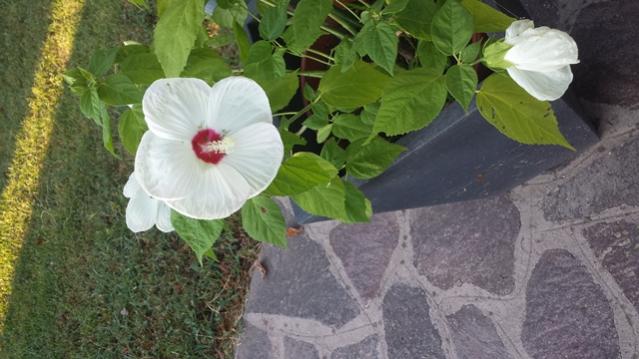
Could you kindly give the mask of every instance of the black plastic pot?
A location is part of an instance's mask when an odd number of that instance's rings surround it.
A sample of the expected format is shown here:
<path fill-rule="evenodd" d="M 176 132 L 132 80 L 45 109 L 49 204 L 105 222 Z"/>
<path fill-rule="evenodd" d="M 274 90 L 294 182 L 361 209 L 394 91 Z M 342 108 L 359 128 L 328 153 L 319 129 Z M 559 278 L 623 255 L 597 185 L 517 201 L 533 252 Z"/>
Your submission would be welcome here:
<path fill-rule="evenodd" d="M 541 173 L 565 163 L 599 140 L 593 125 L 580 109 L 578 101 L 568 93 L 561 99 L 552 103 L 562 132 L 577 151 L 575 152 L 556 146 L 534 146 L 520 144 L 505 137 L 483 119 L 474 104 L 466 114 L 458 104 L 450 103 L 432 124 L 426 128 L 403 137 L 396 142 L 408 148 L 385 173 L 371 180 L 356 182 L 371 201 L 375 213 L 413 208 L 486 197 L 506 191 Z M 302 224 L 324 219 L 309 214 L 294 205 L 294 210 L 297 223 Z"/>
<path fill-rule="evenodd" d="M 400 138 L 397 142 L 408 148 L 385 173 L 368 181 L 354 181 L 371 201 L 375 213 L 413 208 L 481 198 L 504 192 L 548 170 L 564 164 L 598 141 L 593 121 L 584 115 L 576 98 L 568 91 L 563 98 L 552 103 L 561 131 L 572 145 L 576 148 L 575 152 L 556 146 L 534 146 L 520 144 L 505 137 L 481 117 L 474 103 L 466 113 L 457 103 L 449 103 L 436 120 L 428 127 Z M 528 16 L 519 0 L 497 0 L 496 5 L 507 13 L 522 17 Z M 293 204 L 297 224 L 303 224 L 325 219 L 307 213 Z M 287 108 L 298 109 L 304 106 L 299 93 Z"/>

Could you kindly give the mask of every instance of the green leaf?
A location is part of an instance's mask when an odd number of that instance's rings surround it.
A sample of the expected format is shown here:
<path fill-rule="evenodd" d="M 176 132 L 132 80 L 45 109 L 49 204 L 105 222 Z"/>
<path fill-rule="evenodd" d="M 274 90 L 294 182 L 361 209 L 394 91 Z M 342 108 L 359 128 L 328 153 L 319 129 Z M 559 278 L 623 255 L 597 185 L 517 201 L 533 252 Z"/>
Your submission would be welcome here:
<path fill-rule="evenodd" d="M 397 145 L 389 142 L 377 136 L 367 143 L 367 139 L 361 139 L 350 144 L 346 150 L 347 161 L 346 166 L 347 173 L 355 178 L 364 179 L 368 179 L 376 177 L 385 171 L 405 149 L 403 146 Z"/>
<path fill-rule="evenodd" d="M 419 42 L 417 50 L 417 56 L 423 68 L 431 69 L 438 73 L 442 74 L 448 65 L 448 57 L 436 49 L 432 42 L 422 40 Z"/>
<path fill-rule="evenodd" d="M 448 90 L 453 97 L 465 110 L 467 110 L 476 91 L 478 80 L 477 74 L 473 67 L 469 65 L 454 65 L 447 70 L 446 77 L 446 85 Z"/>
<path fill-rule="evenodd" d="M 215 82 L 232 75 L 231 68 L 219 54 L 215 50 L 208 48 L 194 49 L 190 55 L 186 66 L 181 76 L 186 77 L 192 77 L 202 79 L 211 85 Z"/>
<path fill-rule="evenodd" d="M 340 43 L 335 49 L 335 53 L 334 57 L 342 72 L 345 72 L 351 68 L 359 58 L 355 49 L 352 41 L 347 39 L 343 39 Z"/>
<path fill-rule="evenodd" d="M 289 38 L 287 38 L 287 45 L 293 52 L 300 53 L 310 46 L 321 34 L 321 28 L 332 7 L 332 0 L 301 0 L 297 5 L 293 16 L 290 28 Z"/>
<path fill-rule="evenodd" d="M 471 63 L 475 61 L 481 51 L 482 44 L 480 40 L 476 42 L 472 43 L 462 50 L 461 55 L 461 61 L 464 63 Z"/>
<path fill-rule="evenodd" d="M 331 163 L 337 168 L 340 169 L 344 166 L 346 159 L 346 151 L 340 147 L 337 143 L 333 137 L 327 141 L 322 148 L 320 156 Z"/>
<path fill-rule="evenodd" d="M 325 126 L 329 123 L 328 119 L 330 111 L 327 105 L 320 101 L 320 102 L 313 104 L 311 108 L 312 115 L 307 118 L 303 123 L 303 125 L 309 128 L 314 130 L 318 130 Z"/>
<path fill-rule="evenodd" d="M 157 57 L 167 77 L 178 77 L 187 63 L 188 58 L 202 25 L 205 16 L 203 0 L 182 0 L 180 1 L 171 1 L 160 18 L 154 32 L 154 46 Z"/>
<path fill-rule="evenodd" d="M 268 42 L 262 40 L 256 42 L 250 47 L 245 67 L 245 75 L 251 78 L 260 77 L 264 78 L 269 77 L 280 77 L 284 75 L 286 68 L 283 56 L 285 51 L 284 49 L 278 49 L 273 53 L 273 46 Z"/>
<path fill-rule="evenodd" d="M 197 220 L 186 217 L 172 210 L 171 215 L 171 222 L 180 238 L 186 242 L 196 255 L 198 261 L 202 266 L 202 260 L 205 253 L 212 249 L 215 242 L 220 236 L 224 227 L 224 220 Z"/>
<path fill-rule="evenodd" d="M 140 108 L 134 108 L 124 111 L 119 119 L 118 132 L 123 146 L 130 154 L 135 155 L 138 146 L 141 140 L 142 136 L 147 130 L 147 126 L 142 112 Z"/>
<path fill-rule="evenodd" d="M 333 124 L 329 124 L 325 126 L 324 126 L 317 131 L 317 135 L 316 140 L 319 143 L 323 143 L 331 135 L 332 127 L 333 129 Z"/>
<path fill-rule="evenodd" d="M 447 93 L 444 76 L 430 69 L 419 68 L 409 71 L 398 73 L 389 85 L 383 95 L 381 105 L 376 118 L 373 130 L 374 133 L 384 132 L 388 135 L 398 135 L 423 128 L 432 122 L 441 111 L 446 101 Z"/>
<path fill-rule="evenodd" d="M 291 196 L 292 200 L 300 207 L 307 212 L 314 215 L 343 220 L 347 219 L 345 208 L 346 195 L 344 185 L 339 177 L 335 177 L 325 184 L 314 187 L 302 193 Z"/>
<path fill-rule="evenodd" d="M 555 144 L 573 150 L 574 149 L 560 132 L 556 118 L 551 106 L 548 102 L 535 99 L 505 74 L 493 74 L 485 80 L 477 96 L 477 106 L 482 116 L 503 134 L 516 141 L 526 144 Z"/>
<path fill-rule="evenodd" d="M 473 32 L 473 16 L 456 0 L 446 0 L 443 6 L 438 10 L 433 19 L 431 26 L 432 41 L 437 48 L 446 55 L 452 55 L 457 53 L 466 47 L 472 36 Z"/>
<path fill-rule="evenodd" d="M 100 99 L 96 87 L 90 87 L 83 92 L 80 96 L 80 109 L 84 116 L 92 120 L 101 127 L 102 125 L 102 118 L 101 109 L 104 105 Z"/>
<path fill-rule="evenodd" d="M 285 158 L 286 159 L 290 156 L 295 145 L 306 145 L 307 141 L 303 138 L 289 131 L 285 128 L 279 128 L 280 135 L 283 141 Z"/>
<path fill-rule="evenodd" d="M 254 74 L 252 77 L 265 91 L 269 100 L 272 112 L 275 112 L 287 106 L 296 93 L 299 86 L 299 84 L 297 72 L 290 72 L 281 77 L 275 77 L 274 75 L 267 73 L 262 73 Z"/>
<path fill-rule="evenodd" d="M 267 193 L 274 195 L 292 195 L 304 192 L 318 185 L 325 184 L 329 182 L 337 173 L 337 169 L 332 164 L 313 153 L 307 152 L 298 152 L 284 162 L 280 168 L 276 177 L 267 190 Z"/>
<path fill-rule="evenodd" d="M 358 189 L 351 185 L 347 187 L 339 177 L 334 177 L 328 184 L 317 186 L 303 193 L 292 196 L 294 202 L 305 211 L 314 215 L 337 219 L 346 223 L 364 222 L 369 220 L 372 213 L 370 202 L 363 195 Z"/>
<path fill-rule="evenodd" d="M 371 203 L 357 187 L 348 181 L 344 181 L 345 197 L 346 195 L 345 204 L 345 210 L 347 219 L 345 222 L 349 223 L 366 222 L 370 221 L 372 214 L 372 207 Z"/>
<path fill-rule="evenodd" d="M 341 114 L 333 117 L 333 135 L 339 138 L 345 139 L 352 141 L 363 138 L 367 138 L 372 132 L 372 123 L 365 123 L 360 116 L 349 114 Z"/>
<path fill-rule="evenodd" d="M 342 108 L 356 108 L 374 102 L 380 98 L 386 86 L 389 82 L 390 78 L 389 76 L 379 71 L 373 66 L 358 60 L 348 71 L 342 72 L 339 66 L 334 66 L 326 72 L 320 82 L 319 90 L 325 103 L 331 106 Z"/>
<path fill-rule="evenodd" d="M 260 6 L 261 21 L 259 25 L 259 33 L 262 38 L 268 40 L 275 40 L 283 33 L 287 20 L 287 11 L 290 0 L 275 0 L 275 6 L 264 5 L 261 1 L 258 5 Z"/>
<path fill-rule="evenodd" d="M 397 56 L 398 46 L 398 39 L 393 28 L 388 23 L 382 22 L 376 22 L 372 20 L 366 23 L 354 40 L 354 46 L 359 54 L 362 56 L 368 55 L 375 63 L 392 75 L 394 69 Z"/>
<path fill-rule="evenodd" d="M 504 14 L 479 0 L 461 0 L 461 4 L 471 13 L 474 19 L 474 32 L 502 32 L 506 30 L 515 19 Z"/>
<path fill-rule="evenodd" d="M 140 103 L 142 99 L 143 93 L 141 89 L 137 86 L 127 77 L 121 74 L 116 74 L 106 77 L 104 81 L 99 84 L 98 91 L 101 100 L 105 102 L 106 104 L 116 106 L 126 105 Z"/>
<path fill-rule="evenodd" d="M 96 76 L 101 76 L 105 74 L 111 67 L 114 63 L 119 50 L 118 48 L 110 48 L 108 49 L 103 49 L 95 51 L 92 56 L 89 63 L 87 69 Z"/>
<path fill-rule="evenodd" d="M 212 18 L 214 22 L 226 28 L 232 28 L 236 25 L 243 26 L 248 15 L 248 9 L 245 0 L 218 0 L 218 5 L 215 9 Z"/>
<path fill-rule="evenodd" d="M 102 134 L 103 145 L 105 149 L 115 157 L 119 158 L 114 149 L 112 136 L 111 129 L 111 119 L 103 103 L 100 110 L 101 112 Z"/>
<path fill-rule="evenodd" d="M 235 38 L 236 43 L 239 50 L 240 60 L 242 64 L 246 64 L 248 58 L 249 50 L 251 45 L 246 32 L 243 26 L 235 22 L 232 27 Z"/>
<path fill-rule="evenodd" d="M 125 57 L 119 65 L 120 73 L 128 77 L 133 83 L 141 85 L 148 85 L 157 80 L 164 77 L 164 72 L 154 53 L 146 52 L 136 52 Z"/>
<path fill-rule="evenodd" d="M 394 14 L 400 12 L 405 9 L 408 4 L 411 0 L 387 0 L 386 2 L 388 5 L 383 9 L 383 13 L 386 14 Z"/>
<path fill-rule="evenodd" d="M 434 15 L 438 8 L 437 2 L 432 0 L 409 0 L 403 10 L 396 15 L 396 21 L 411 34 L 419 39 L 431 40 L 431 25 Z"/>
<path fill-rule="evenodd" d="M 286 227 L 285 220 L 278 205 L 271 199 L 271 198 L 261 195 L 248 200 L 241 209 L 242 225 L 247 234 L 255 240 L 272 244 L 283 248 L 287 248 Z"/>

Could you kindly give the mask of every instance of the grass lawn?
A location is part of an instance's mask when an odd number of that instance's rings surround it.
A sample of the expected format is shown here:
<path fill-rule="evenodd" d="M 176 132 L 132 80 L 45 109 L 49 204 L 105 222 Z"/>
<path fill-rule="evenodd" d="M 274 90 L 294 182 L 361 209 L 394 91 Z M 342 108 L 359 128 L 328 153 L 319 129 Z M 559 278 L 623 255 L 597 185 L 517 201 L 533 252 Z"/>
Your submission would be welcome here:
<path fill-rule="evenodd" d="M 247 285 L 247 273 L 258 249 L 232 225 L 215 247 L 220 263 L 207 262 L 200 268 L 189 249 L 174 235 L 163 235 L 154 230 L 142 235 L 132 235 L 124 223 L 125 200 L 120 192 L 132 168 L 132 159 L 116 160 L 103 149 L 99 129 L 79 113 L 77 100 L 65 88 L 58 103 L 36 104 L 51 109 L 53 116 L 53 128 L 25 231 L 22 247 L 14 266 L 14 276 L 0 340 L 0 358 L 231 358 L 238 322 Z M 44 55 L 55 58 L 64 54 L 43 47 L 49 33 L 53 3 L 68 5 L 82 0 L 0 0 L 1 51 L 0 56 L 0 171 L 0 190 L 6 189 L 10 181 L 6 175 L 16 153 L 16 141 L 24 120 L 28 116 L 35 74 Z M 93 50 L 129 39 L 148 42 L 154 19 L 152 15 L 127 4 L 125 0 L 85 0 L 72 49 L 69 67 L 85 64 Z M 5 239 L 21 241 L 17 225 L 6 222 L 0 226 Z M 0 263 L 8 264 L 9 258 L 0 257 Z M 39 151 L 37 140 L 31 149 Z"/>

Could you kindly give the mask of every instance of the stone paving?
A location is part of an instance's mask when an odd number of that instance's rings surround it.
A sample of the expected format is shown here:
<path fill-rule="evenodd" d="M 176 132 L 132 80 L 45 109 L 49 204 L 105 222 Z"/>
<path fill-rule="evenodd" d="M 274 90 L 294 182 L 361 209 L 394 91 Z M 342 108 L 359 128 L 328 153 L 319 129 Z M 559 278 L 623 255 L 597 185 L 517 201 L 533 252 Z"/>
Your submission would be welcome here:
<path fill-rule="evenodd" d="M 306 225 L 300 235 L 291 239 L 287 251 L 265 246 L 259 259 L 267 272 L 254 271 L 244 319 L 245 327 L 236 355 L 238 359 L 452 358 L 465 359 L 547 358 L 592 359 L 639 359 L 639 106 L 639 73 L 636 66 L 638 25 L 628 19 L 639 16 L 639 2 L 623 0 L 611 1 L 529 0 L 539 5 L 528 9 L 539 22 L 571 31 L 579 43 L 583 65 L 577 66 L 575 88 L 588 112 L 600 120 L 601 142 L 564 167 L 542 175 L 509 192 L 492 198 L 375 215 L 371 224 L 345 225 L 330 221 Z M 607 31 L 626 31 L 615 41 Z M 611 73 L 604 80 L 603 69 Z"/>

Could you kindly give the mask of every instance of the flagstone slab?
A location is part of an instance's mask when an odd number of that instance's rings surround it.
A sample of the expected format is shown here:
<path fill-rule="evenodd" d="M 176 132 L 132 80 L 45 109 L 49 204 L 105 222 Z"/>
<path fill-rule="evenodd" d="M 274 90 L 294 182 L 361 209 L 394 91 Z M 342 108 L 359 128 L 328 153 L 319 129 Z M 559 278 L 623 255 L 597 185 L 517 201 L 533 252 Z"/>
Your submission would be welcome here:
<path fill-rule="evenodd" d="M 379 343 L 378 337 L 374 335 L 366 338 L 360 342 L 355 344 L 336 349 L 331 355 L 331 359 L 376 359 L 380 358 L 378 349 Z"/>
<path fill-rule="evenodd" d="M 562 249 L 547 250 L 535 266 L 528 284 L 526 295 L 526 315 L 523 325 L 521 339 L 528 354 L 537 359 L 559 358 L 566 359 L 601 358 L 617 358 L 621 355 L 615 326 L 613 312 L 600 286 L 596 284 L 584 265 L 571 253 Z"/>
<path fill-rule="evenodd" d="M 634 138 L 616 147 L 599 153 L 594 161 L 589 165 L 576 172 L 570 179 L 556 188 L 547 195 L 542 205 L 544 216 L 547 220 L 556 222 L 579 219 L 599 214 L 605 210 L 624 205 L 639 206 L 639 138 Z"/>
<path fill-rule="evenodd" d="M 410 359 L 414 358 L 445 359 L 441 337 L 437 329 L 431 321 L 430 308 L 426 298 L 426 293 L 423 289 L 413 287 L 403 284 L 396 284 L 389 289 L 383 300 L 383 316 L 388 358 L 403 358 Z"/>
<path fill-rule="evenodd" d="M 319 359 L 319 354 L 316 348 L 312 344 L 286 337 L 284 340 L 284 358 L 287 359 Z"/>
<path fill-rule="evenodd" d="M 457 312 L 447 317 L 450 329 L 452 330 L 452 337 L 458 359 L 513 359 L 506 349 L 503 342 L 497 332 L 495 325 L 490 318 L 486 317 L 475 305 L 465 305 Z"/>
<path fill-rule="evenodd" d="M 245 325 L 238 345 L 236 351 L 235 359 L 273 359 L 271 351 L 271 343 L 266 332 L 252 325 L 245 322 Z"/>
<path fill-rule="evenodd" d="M 387 267 L 394 249 L 398 245 L 399 229 L 396 216 L 393 212 L 373 216 L 371 223 L 348 225 L 343 224 L 334 228 L 330 233 L 330 244 L 341 262 L 349 278 L 362 298 L 369 300 L 373 298 L 378 294 L 382 278 Z"/>
<path fill-rule="evenodd" d="M 514 288 L 513 270 L 514 266 L 514 245 L 520 229 L 520 221 L 519 212 L 506 195 L 490 198 L 442 205 L 409 211 L 411 220 L 411 233 L 414 250 L 414 264 L 420 274 L 424 275 L 436 286 L 445 290 L 464 283 L 473 284 L 493 293 L 502 295 L 511 293 Z"/>
<path fill-rule="evenodd" d="M 278 314 L 316 320 L 334 328 L 339 328 L 354 318 L 359 314 L 359 308 L 355 301 L 349 296 L 344 287 L 329 270 L 330 263 L 320 245 L 302 235 L 289 239 L 288 249 L 281 249 L 270 246 L 265 246 L 261 255 L 260 260 L 265 269 L 264 277 L 258 270 L 254 272 L 251 282 L 251 289 L 247 303 L 246 311 L 250 313 L 257 313 Z"/>
<path fill-rule="evenodd" d="M 610 223 L 599 223 L 585 229 L 583 233 L 587 239 L 595 255 L 606 269 L 613 277 L 628 299 L 634 306 L 637 311 L 639 311 L 639 226 L 635 223 L 633 223 L 623 220 Z"/>

